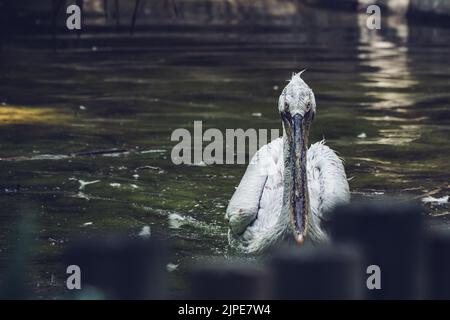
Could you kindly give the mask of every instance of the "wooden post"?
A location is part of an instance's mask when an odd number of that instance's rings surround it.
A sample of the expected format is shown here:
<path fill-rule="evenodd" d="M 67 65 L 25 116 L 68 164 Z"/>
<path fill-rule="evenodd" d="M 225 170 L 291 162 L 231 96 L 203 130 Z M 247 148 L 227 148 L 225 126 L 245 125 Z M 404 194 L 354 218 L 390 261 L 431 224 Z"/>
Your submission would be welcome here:
<path fill-rule="evenodd" d="M 427 287 L 428 298 L 435 299 L 450 299 L 450 231 L 447 226 L 442 226 L 432 230 L 427 234 L 426 249 L 426 261 L 427 270 L 426 268 L 427 279 L 426 283 Z"/>
<path fill-rule="evenodd" d="M 350 246 L 321 245 L 319 246 L 306 245 L 303 247 L 293 247 L 285 248 L 276 253 L 270 262 L 271 288 L 273 294 L 272 298 L 277 299 L 289 300 L 294 299 L 356 299 L 361 298 L 362 288 L 364 281 L 362 274 L 362 262 L 361 257 L 357 248 Z"/>
<path fill-rule="evenodd" d="M 423 228 L 422 210 L 419 204 L 386 200 L 382 202 L 364 203 L 358 203 L 337 208 L 331 216 L 329 226 L 332 239 L 337 242 L 352 242 L 361 247 L 366 258 L 366 268 L 372 265 L 380 268 L 381 289 L 367 288 L 365 292 L 367 298 L 376 299 L 411 299 L 420 297 L 420 278 L 422 262 Z M 367 278 L 371 275 L 367 274 Z"/>
<path fill-rule="evenodd" d="M 152 239 L 133 239 L 116 237 L 84 240 L 76 243 L 66 251 L 64 261 L 66 265 L 75 265 L 80 266 L 82 287 L 90 285 L 101 291 L 107 298 L 120 299 L 156 299 L 163 298 L 165 293 L 165 271 L 167 252 L 158 240 Z"/>
<path fill-rule="evenodd" d="M 218 300 L 234 299 L 232 300 L 251 299 L 259 299 L 266 298 L 266 290 L 265 286 L 267 283 L 264 270 L 258 268 L 255 264 L 249 263 L 244 263 L 225 261 L 217 261 L 215 262 L 208 262 L 194 266 L 191 275 L 191 298 L 196 299 Z"/>

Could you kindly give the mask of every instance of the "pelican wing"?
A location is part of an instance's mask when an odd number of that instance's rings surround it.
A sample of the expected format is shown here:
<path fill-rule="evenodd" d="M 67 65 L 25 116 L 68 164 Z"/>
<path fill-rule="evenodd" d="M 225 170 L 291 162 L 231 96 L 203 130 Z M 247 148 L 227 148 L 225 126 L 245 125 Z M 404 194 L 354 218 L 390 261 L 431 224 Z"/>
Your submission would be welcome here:
<path fill-rule="evenodd" d="M 226 218 L 228 219 L 230 228 L 233 233 L 237 235 L 243 233 L 245 230 L 256 218 L 261 205 L 261 198 L 269 176 L 276 166 L 275 164 L 280 154 L 281 139 L 279 138 L 269 144 L 262 147 L 253 157 L 240 183 L 230 201 L 226 213 Z"/>
<path fill-rule="evenodd" d="M 263 171 L 260 162 L 250 163 L 240 183 L 230 201 L 226 211 L 226 218 L 228 219 L 230 228 L 235 234 L 239 234 L 243 232 L 250 223 L 255 219 L 259 209 L 262 192 L 267 179 L 267 174 Z"/>

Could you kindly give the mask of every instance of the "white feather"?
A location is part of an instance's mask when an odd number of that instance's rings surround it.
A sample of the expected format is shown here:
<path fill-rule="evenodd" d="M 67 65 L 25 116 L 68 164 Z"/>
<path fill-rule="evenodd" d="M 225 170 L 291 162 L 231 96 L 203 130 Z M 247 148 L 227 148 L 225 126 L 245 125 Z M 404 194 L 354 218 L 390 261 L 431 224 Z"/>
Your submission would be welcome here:
<path fill-rule="evenodd" d="M 230 244 L 242 251 L 250 253 L 259 253 L 266 250 L 290 234 L 289 216 L 282 215 L 284 161 L 283 163 L 283 138 L 279 138 L 262 147 L 254 156 L 247 170 L 229 204 L 226 215 L 230 223 L 229 238 Z M 311 218 L 309 222 L 309 236 L 312 240 L 321 241 L 326 239 L 326 235 L 320 226 L 320 220 L 324 213 L 330 210 L 338 204 L 348 202 L 350 198 L 349 188 L 342 160 L 337 156 L 335 152 L 322 141 L 312 145 L 307 152 L 307 172 L 311 211 Z"/>
<path fill-rule="evenodd" d="M 227 208 L 226 217 L 229 222 L 229 242 L 232 246 L 249 253 L 258 253 L 264 251 L 283 239 L 294 239 L 290 226 L 290 215 L 287 205 L 289 201 L 289 192 L 284 193 L 284 187 L 292 184 L 292 171 L 284 171 L 285 159 L 289 159 L 289 151 L 291 147 L 288 143 L 292 139 L 288 139 L 285 129 L 283 138 L 279 138 L 264 146 L 254 155 Z M 314 241 L 321 241 L 326 240 L 327 236 L 321 227 L 321 219 L 325 213 L 333 208 L 338 204 L 348 202 L 350 198 L 349 188 L 342 160 L 322 141 L 314 144 L 308 149 L 306 157 L 306 170 L 310 210 L 310 216 L 308 220 L 308 237 Z M 281 114 L 300 114 L 302 117 L 309 112 L 316 113 L 316 106 L 314 94 L 307 84 L 303 81 L 299 74 L 294 74 L 288 85 L 284 89 L 279 99 L 278 108 Z"/>

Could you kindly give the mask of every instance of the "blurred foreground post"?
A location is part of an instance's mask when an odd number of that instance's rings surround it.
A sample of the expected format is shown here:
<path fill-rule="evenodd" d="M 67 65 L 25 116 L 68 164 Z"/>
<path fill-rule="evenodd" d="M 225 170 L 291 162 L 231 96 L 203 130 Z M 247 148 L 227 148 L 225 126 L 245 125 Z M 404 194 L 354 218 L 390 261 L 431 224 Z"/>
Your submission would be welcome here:
<path fill-rule="evenodd" d="M 200 263 L 193 267 L 191 275 L 191 294 L 190 298 L 195 299 L 218 300 L 224 300 L 231 299 L 235 300 L 254 299 L 262 299 L 267 298 L 267 293 L 266 289 L 267 281 L 265 272 L 252 263 L 236 262 L 221 260 L 220 261 Z"/>
<path fill-rule="evenodd" d="M 358 244 L 362 249 L 367 264 L 365 268 L 371 265 L 379 266 L 381 273 L 381 289 L 366 290 L 367 297 L 374 299 L 411 299 L 419 297 L 422 267 L 423 222 L 422 211 L 419 205 L 404 202 L 400 204 L 386 201 L 370 203 L 357 203 L 337 208 L 331 216 L 329 223 L 330 232 L 333 240 L 337 242 L 349 242 Z"/>
<path fill-rule="evenodd" d="M 66 265 L 78 265 L 81 270 L 81 277 L 82 289 L 91 286 L 105 294 L 106 298 L 119 299 L 157 299 L 164 298 L 165 292 L 165 269 L 167 254 L 165 249 L 160 242 L 154 239 L 135 239 L 116 237 L 84 240 L 77 243 L 68 249 L 65 259 Z"/>
<path fill-rule="evenodd" d="M 355 299 L 361 298 L 363 279 L 362 274 L 361 261 L 361 257 L 357 248 L 350 246 L 322 245 L 318 246 L 306 245 L 303 247 L 293 247 L 285 248 L 275 254 L 271 261 L 271 288 L 273 291 L 273 298 L 278 299 Z"/>
<path fill-rule="evenodd" d="M 31 202 L 19 202 L 20 219 L 18 224 L 17 235 L 15 246 L 7 258 L 8 264 L 6 270 L 0 276 L 0 300 L 6 299 L 10 300 L 21 299 L 28 299 L 30 296 L 30 287 L 26 284 L 29 280 L 30 269 L 30 265 L 33 249 L 33 233 L 36 225 L 35 218 L 38 214 L 39 210 L 37 205 Z"/>
<path fill-rule="evenodd" d="M 428 232 L 427 236 L 426 247 L 427 262 L 428 288 L 428 297 L 432 299 L 450 299 L 450 231 L 446 225 Z"/>

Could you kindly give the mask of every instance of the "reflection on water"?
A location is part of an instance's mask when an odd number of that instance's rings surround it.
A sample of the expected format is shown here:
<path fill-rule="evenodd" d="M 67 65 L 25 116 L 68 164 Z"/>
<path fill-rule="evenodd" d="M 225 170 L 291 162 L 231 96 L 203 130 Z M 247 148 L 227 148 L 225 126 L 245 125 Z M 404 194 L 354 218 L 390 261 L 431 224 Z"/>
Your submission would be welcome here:
<path fill-rule="evenodd" d="M 377 101 L 367 104 L 366 109 L 380 110 L 383 116 L 362 117 L 372 122 L 379 121 L 381 123 L 392 122 L 419 122 L 419 119 L 404 118 L 408 115 L 408 110 L 414 103 L 414 96 L 406 90 L 419 84 L 409 69 L 410 64 L 407 45 L 408 37 L 408 27 L 405 21 L 396 16 L 385 19 L 383 27 L 390 33 L 369 30 L 366 26 L 366 17 L 361 14 L 358 18 L 358 24 L 360 31 L 360 39 L 358 47 L 358 57 L 361 61 L 361 65 L 369 67 L 371 71 L 362 73 L 368 80 L 360 84 L 365 87 L 365 94 Z M 379 128 L 378 136 L 358 141 L 357 144 L 373 144 L 406 145 L 421 137 L 422 128 L 418 124 L 410 125 L 404 125 L 399 123 L 395 128 Z"/>
<path fill-rule="evenodd" d="M 40 122 L 49 124 L 54 123 L 60 124 L 65 121 L 69 121 L 71 117 L 63 112 L 62 110 L 57 110 L 48 107 L 32 108 L 20 106 L 13 106 L 5 104 L 0 107 L 0 125 L 23 124 Z"/>
<path fill-rule="evenodd" d="M 19 203 L 35 203 L 34 257 L 30 283 L 37 295 L 53 297 L 63 292 L 64 271 L 54 258 L 76 237 L 89 237 L 96 233 L 121 232 L 136 237 L 146 225 L 154 234 L 172 242 L 176 253 L 170 263 L 180 266 L 173 273 L 172 291 L 176 296 L 185 286 L 186 265 L 204 255 L 227 255 L 226 226 L 223 216 L 227 204 L 246 167 L 242 165 L 176 166 L 170 162 L 171 132 L 177 128 L 185 128 L 192 132 L 194 121 L 201 120 L 204 128 L 280 129 L 281 123 L 276 109 L 278 95 L 293 71 L 308 69 L 304 76 L 316 94 L 318 113 L 312 128 L 311 143 L 324 138 L 345 160 L 353 197 L 375 197 L 387 194 L 405 195 L 418 198 L 428 195 L 441 197 L 449 194 L 450 166 L 449 162 L 450 70 L 448 59 L 450 30 L 415 26 L 391 21 L 376 35 L 365 29 L 365 21 L 342 14 L 306 14 L 293 20 L 294 25 L 251 29 L 235 27 L 226 30 L 175 28 L 170 32 L 151 31 L 139 33 L 132 39 L 127 35 L 99 34 L 57 40 L 58 50 L 54 51 L 50 36 L 14 41 L 1 52 L 0 81 L 0 151 L 1 166 L 0 267 L 3 271 L 13 247 L 22 213 Z M 426 204 L 427 213 L 447 220 L 448 204 Z M 94 151 L 113 150 L 129 150 L 107 154 Z"/>

